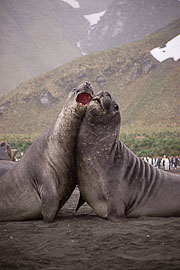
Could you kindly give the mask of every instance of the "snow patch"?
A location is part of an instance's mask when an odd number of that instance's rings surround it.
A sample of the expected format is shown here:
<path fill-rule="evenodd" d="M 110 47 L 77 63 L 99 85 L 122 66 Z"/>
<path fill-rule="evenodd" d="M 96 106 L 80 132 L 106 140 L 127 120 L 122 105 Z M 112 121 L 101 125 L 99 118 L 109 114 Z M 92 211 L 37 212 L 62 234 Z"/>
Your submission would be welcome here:
<path fill-rule="evenodd" d="M 88 54 L 86 53 L 82 50 L 82 49 L 80 40 L 79 42 L 78 40 L 76 44 L 77 48 L 79 48 L 81 52 L 81 54 L 84 56 Z"/>
<path fill-rule="evenodd" d="M 104 11 L 88 15 L 83 15 L 85 19 L 87 19 L 89 23 L 89 24 L 87 31 L 88 37 L 89 39 L 90 33 L 95 27 L 95 26 L 103 15 L 105 14 L 106 10 Z M 87 55 L 87 54 L 85 51 L 84 53 L 83 46 L 81 45 L 81 41 L 77 41 L 76 45 L 78 49 L 79 48 L 80 50 L 82 55 Z"/>
<path fill-rule="evenodd" d="M 76 8 L 80 8 L 80 5 L 78 1 L 76 0 L 60 0 L 64 2 L 65 2 L 71 6 L 71 7 Z"/>
<path fill-rule="evenodd" d="M 150 52 L 153 57 L 160 62 L 161 62 L 169 58 L 173 58 L 175 62 L 176 61 L 179 59 L 180 59 L 180 33 L 179 35 L 172 39 L 173 40 L 168 41 L 164 48 L 162 48 L 158 47 L 151 50 Z"/>
<path fill-rule="evenodd" d="M 90 26 L 97 24 L 100 19 L 100 17 L 101 17 L 105 14 L 106 10 L 104 11 L 92 14 L 86 15 L 84 15 L 84 18 L 88 20 L 90 24 Z"/>

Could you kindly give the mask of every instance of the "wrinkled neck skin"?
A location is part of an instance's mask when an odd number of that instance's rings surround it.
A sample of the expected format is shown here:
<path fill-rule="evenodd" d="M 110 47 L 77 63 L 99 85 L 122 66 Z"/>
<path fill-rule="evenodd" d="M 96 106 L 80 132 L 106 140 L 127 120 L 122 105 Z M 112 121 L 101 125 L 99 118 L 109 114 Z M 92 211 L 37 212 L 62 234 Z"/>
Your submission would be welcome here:
<path fill-rule="evenodd" d="M 145 189 L 154 184 L 154 182 L 159 175 L 163 173 L 161 170 L 159 170 L 153 166 L 149 165 L 149 164 L 138 157 L 123 143 L 119 140 L 119 147 L 121 150 L 121 157 L 119 160 L 119 166 L 120 164 L 119 173 L 119 179 L 116 181 L 123 182 L 125 187 L 127 184 L 127 189 L 128 189 L 125 200 L 128 204 L 127 200 L 130 197 L 128 193 L 129 193 L 129 186 L 133 187 L 131 197 L 135 198 L 139 197 L 141 192 L 142 192 L 143 196 L 147 194 Z"/>
<path fill-rule="evenodd" d="M 121 157 L 118 158 L 118 166 L 114 166 L 116 168 L 109 172 L 109 178 L 113 184 L 109 185 L 109 189 L 111 190 L 110 197 L 110 202 L 114 207 L 113 212 L 116 207 L 115 213 L 116 217 L 124 216 L 128 217 L 149 216 L 170 216 L 179 214 L 178 206 L 173 208 L 171 203 L 173 199 L 177 196 L 180 184 L 180 177 L 171 173 L 165 172 L 149 164 L 138 157 L 127 147 L 119 140 L 119 149 L 121 149 Z M 179 200 L 176 199 L 177 206 L 179 204 Z M 168 197 L 165 199 L 166 195 Z"/>

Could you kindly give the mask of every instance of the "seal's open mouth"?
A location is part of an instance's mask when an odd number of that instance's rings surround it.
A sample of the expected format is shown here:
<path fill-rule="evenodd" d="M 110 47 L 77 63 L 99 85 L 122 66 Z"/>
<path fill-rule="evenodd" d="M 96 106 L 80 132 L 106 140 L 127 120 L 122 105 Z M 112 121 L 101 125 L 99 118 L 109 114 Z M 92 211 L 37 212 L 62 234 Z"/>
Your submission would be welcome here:
<path fill-rule="evenodd" d="M 80 94 L 79 94 L 76 100 L 76 101 L 82 105 L 87 106 L 88 106 L 89 102 L 90 102 L 92 97 L 91 96 L 90 94 L 86 93 L 82 93 Z"/>

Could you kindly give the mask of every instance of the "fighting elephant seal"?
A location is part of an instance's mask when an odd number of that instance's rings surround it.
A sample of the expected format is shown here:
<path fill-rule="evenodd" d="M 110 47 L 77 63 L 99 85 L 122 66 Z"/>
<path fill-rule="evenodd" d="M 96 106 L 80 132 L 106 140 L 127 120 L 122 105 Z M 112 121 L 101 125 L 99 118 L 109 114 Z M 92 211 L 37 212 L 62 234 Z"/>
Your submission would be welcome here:
<path fill-rule="evenodd" d="M 167 217 L 174 216 L 180 216 L 180 176 L 165 172 L 154 167 L 148 164 L 138 157 L 119 140 L 120 126 L 121 119 L 118 106 L 108 92 L 100 92 L 90 102 L 85 116 L 83 120 L 78 134 L 76 150 L 77 178 L 79 188 L 81 193 L 81 197 L 77 209 L 86 201 L 100 217 L 107 218 L 114 221 L 119 220 L 124 217 L 155 216 Z"/>
<path fill-rule="evenodd" d="M 17 150 L 11 148 L 11 144 L 10 144 L 7 142 L 1 142 L 0 145 L 0 177 L 13 167 L 16 163 L 12 161 L 15 160 L 15 156 L 17 152 Z"/>
<path fill-rule="evenodd" d="M 11 169 L 12 169 L 12 168 L 16 163 L 16 162 L 5 160 L 0 160 L 0 177 L 5 174 L 5 173 Z"/>
<path fill-rule="evenodd" d="M 11 160 L 11 145 L 9 143 L 5 142 L 1 142 L 0 145 L 0 160 Z"/>
<path fill-rule="evenodd" d="M 81 122 L 93 93 L 92 87 L 90 83 L 84 83 L 84 84 L 70 92 L 65 104 L 54 125 L 44 133 L 33 143 L 19 162 L 10 170 L 0 178 L 0 183 L 1 187 L 0 192 L 0 221 L 2 221 L 36 219 L 43 218 L 44 221 L 52 221 L 56 215 L 58 211 L 64 204 L 70 196 L 75 187 L 76 184 L 74 176 L 74 157 L 75 143 Z"/>

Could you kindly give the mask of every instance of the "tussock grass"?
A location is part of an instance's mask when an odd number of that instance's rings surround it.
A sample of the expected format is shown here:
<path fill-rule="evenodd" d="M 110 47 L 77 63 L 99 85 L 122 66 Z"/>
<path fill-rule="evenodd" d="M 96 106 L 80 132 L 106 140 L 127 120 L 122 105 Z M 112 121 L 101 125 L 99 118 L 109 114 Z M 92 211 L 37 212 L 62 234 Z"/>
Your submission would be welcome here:
<path fill-rule="evenodd" d="M 180 132 L 176 131 L 163 131 L 161 132 L 154 132 L 150 134 L 144 133 L 122 133 L 120 137 L 121 141 L 123 141 L 136 155 L 141 157 L 144 156 L 161 156 L 165 155 L 172 156 L 180 155 Z M 21 152 L 25 152 L 28 148 L 33 142 L 40 134 L 35 134 L 31 135 L 25 134 L 4 134 L 0 136 L 0 142 L 7 141 L 11 143 L 13 148 L 17 149 L 19 153 Z"/>

